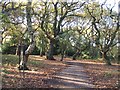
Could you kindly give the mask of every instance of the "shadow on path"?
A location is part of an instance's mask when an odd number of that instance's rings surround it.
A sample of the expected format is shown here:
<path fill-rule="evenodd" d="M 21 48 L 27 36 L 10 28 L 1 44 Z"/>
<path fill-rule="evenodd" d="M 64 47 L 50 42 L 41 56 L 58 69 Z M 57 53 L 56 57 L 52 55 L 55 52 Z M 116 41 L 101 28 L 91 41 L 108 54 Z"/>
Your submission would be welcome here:
<path fill-rule="evenodd" d="M 68 61 L 66 62 L 69 66 L 64 69 L 61 71 L 52 76 L 52 79 L 45 80 L 47 81 L 45 82 L 51 86 L 51 88 L 87 88 L 85 89 L 89 88 L 93 88 L 95 87 L 89 80 L 89 76 L 84 72 L 84 68 L 83 68 L 82 64 L 81 64 L 77 61 Z"/>

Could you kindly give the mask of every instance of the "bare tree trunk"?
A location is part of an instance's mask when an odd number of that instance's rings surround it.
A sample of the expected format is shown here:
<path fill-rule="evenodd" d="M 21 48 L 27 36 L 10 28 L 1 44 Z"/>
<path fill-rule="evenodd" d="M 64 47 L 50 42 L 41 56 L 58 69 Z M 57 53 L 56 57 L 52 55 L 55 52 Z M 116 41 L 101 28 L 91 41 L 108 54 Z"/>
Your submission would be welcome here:
<path fill-rule="evenodd" d="M 29 70 L 27 66 L 27 63 L 29 55 L 26 55 L 22 53 L 21 54 L 20 60 L 21 59 L 20 63 L 19 70 Z M 23 52 L 25 51 L 20 51 Z"/>
<path fill-rule="evenodd" d="M 21 49 L 20 45 L 17 45 L 16 54 L 17 55 L 19 56 L 19 63 L 20 65 L 21 57 Z"/>
<path fill-rule="evenodd" d="M 43 52 L 41 47 L 40 49 L 40 54 L 41 58 L 43 56 Z"/>
<path fill-rule="evenodd" d="M 19 45 L 17 45 L 16 48 L 16 54 L 14 55 L 18 55 L 19 50 L 17 49 L 19 49 Z"/>
<path fill-rule="evenodd" d="M 110 59 L 108 58 L 107 53 L 108 52 L 102 52 L 102 57 L 104 61 L 105 61 L 107 65 L 111 65 Z"/>
<path fill-rule="evenodd" d="M 47 58 L 49 60 L 55 60 L 53 56 L 54 50 L 54 41 L 52 40 L 50 40 L 49 51 L 48 49 Z"/>

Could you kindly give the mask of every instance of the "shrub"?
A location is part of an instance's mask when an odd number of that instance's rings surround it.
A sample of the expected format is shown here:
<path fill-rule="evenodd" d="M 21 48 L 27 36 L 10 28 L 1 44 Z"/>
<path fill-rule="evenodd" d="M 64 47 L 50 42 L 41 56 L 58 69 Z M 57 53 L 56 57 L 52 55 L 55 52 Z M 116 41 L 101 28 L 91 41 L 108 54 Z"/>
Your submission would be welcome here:
<path fill-rule="evenodd" d="M 2 54 L 15 54 L 16 52 L 16 46 L 10 46 L 10 44 L 8 43 L 4 43 L 2 46 Z"/>
<path fill-rule="evenodd" d="M 75 50 L 73 49 L 68 49 L 70 50 L 66 50 L 66 55 L 69 56 L 73 56 L 75 54 Z"/>

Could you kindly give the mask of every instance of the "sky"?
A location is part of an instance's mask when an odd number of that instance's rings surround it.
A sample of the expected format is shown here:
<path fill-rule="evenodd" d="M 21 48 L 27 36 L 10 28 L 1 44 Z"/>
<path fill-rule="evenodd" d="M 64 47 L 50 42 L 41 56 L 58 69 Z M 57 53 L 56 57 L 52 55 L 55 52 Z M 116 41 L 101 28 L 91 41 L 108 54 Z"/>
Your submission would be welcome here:
<path fill-rule="evenodd" d="M 115 10 L 116 12 L 118 12 L 118 3 L 120 0 L 107 0 L 107 2 L 106 3 L 107 5 L 111 5 L 111 7 L 115 4 L 115 7 L 112 9 Z M 90 0 L 90 1 L 99 1 L 100 3 L 103 3 L 105 0 Z M 11 1 L 20 1 L 20 2 L 24 2 L 28 0 L 11 0 Z M 30 0 L 30 1 L 35 1 L 36 3 L 37 1 L 41 1 L 41 0 Z M 72 0 L 59 0 L 59 1 L 72 1 Z M 45 0 L 45 1 L 57 1 L 57 0 Z M 73 0 L 73 1 L 85 1 L 85 0 Z M 89 1 L 89 0 L 86 0 L 86 1 Z M 1 0 L 0 0 L 1 1 Z M 43 1 L 44 1 L 44 0 Z"/>
<path fill-rule="evenodd" d="M 120 2 L 120 0 L 107 0 L 106 4 L 108 5 L 112 5 L 110 6 L 113 7 L 115 3 L 115 7 L 112 9 L 115 10 L 117 13 L 118 11 L 118 2 Z M 101 3 L 102 3 L 106 0 L 97 0 Z"/>

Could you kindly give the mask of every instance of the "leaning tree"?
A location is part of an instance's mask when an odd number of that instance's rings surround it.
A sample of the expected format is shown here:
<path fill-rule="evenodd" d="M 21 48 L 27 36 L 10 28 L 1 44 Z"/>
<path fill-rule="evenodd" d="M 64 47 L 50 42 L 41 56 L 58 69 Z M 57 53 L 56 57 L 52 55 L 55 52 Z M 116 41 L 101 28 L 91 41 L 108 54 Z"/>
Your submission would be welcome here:
<path fill-rule="evenodd" d="M 106 5 L 106 0 L 105 2 L 101 4 L 94 2 L 90 3 L 85 6 L 87 14 L 88 14 L 88 17 L 91 17 L 92 21 L 91 24 L 92 22 L 93 29 L 94 33 L 93 31 L 94 38 L 93 38 L 96 45 L 99 49 L 102 55 L 103 60 L 105 60 L 106 64 L 111 65 L 110 58 L 109 60 L 108 53 L 111 49 L 112 48 L 116 45 L 117 45 L 118 41 L 118 38 L 119 24 L 120 26 L 119 19 L 120 21 L 118 13 L 116 13 L 113 9 L 114 6 L 110 7 Z"/>

